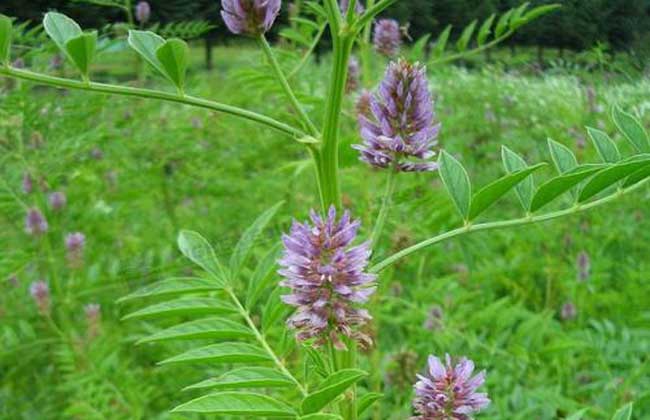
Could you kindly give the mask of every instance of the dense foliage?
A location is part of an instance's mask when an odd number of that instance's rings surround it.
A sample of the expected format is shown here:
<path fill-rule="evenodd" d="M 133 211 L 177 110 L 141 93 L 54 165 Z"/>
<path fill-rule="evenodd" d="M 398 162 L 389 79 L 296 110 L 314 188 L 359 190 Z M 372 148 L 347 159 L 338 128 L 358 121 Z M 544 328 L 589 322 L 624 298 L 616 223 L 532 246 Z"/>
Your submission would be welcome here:
<path fill-rule="evenodd" d="M 427 37 L 405 50 L 392 22 L 378 35 L 371 55 L 362 10 L 341 16 L 333 0 L 281 30 L 286 48 L 271 48 L 264 35 L 274 22 L 276 2 L 264 3 L 253 19 L 235 0 L 224 0 L 229 30 L 257 39 L 262 51 L 218 49 L 219 72 L 207 75 L 187 71 L 195 60 L 186 42 L 131 29 L 127 49 L 102 47 L 108 39 L 56 13 L 47 14 L 43 27 L 67 62 L 52 61 L 50 49 L 33 50 L 26 65 L 19 52 L 9 50 L 13 23 L 0 15 L 0 74 L 8 77 L 0 104 L 4 155 L 0 201 L 7 247 L 0 262 L 4 283 L 1 371 L 5 379 L 0 392 L 3 414 L 11 418 L 165 418 L 193 412 L 224 416 L 318 419 L 395 418 L 462 418 L 478 410 L 482 418 L 629 418 L 648 415 L 648 309 L 644 291 L 645 219 L 637 200 L 647 198 L 650 142 L 645 126 L 644 80 L 606 86 L 596 75 L 588 86 L 572 76 L 524 77 L 488 67 L 474 74 L 442 65 L 494 47 L 550 9 L 518 9 L 465 28 L 458 40 L 438 39 L 426 55 Z M 332 28 L 334 52 L 318 64 L 308 59 L 326 24 Z M 430 61 L 429 71 L 402 58 L 384 66 L 397 56 Z M 143 62 L 165 81 L 146 82 Z M 356 30 L 362 36 L 354 49 L 361 61 L 349 60 Z M 359 86 L 373 87 L 383 78 L 374 96 L 360 91 Z M 524 225 L 528 235 L 506 229 Z"/>

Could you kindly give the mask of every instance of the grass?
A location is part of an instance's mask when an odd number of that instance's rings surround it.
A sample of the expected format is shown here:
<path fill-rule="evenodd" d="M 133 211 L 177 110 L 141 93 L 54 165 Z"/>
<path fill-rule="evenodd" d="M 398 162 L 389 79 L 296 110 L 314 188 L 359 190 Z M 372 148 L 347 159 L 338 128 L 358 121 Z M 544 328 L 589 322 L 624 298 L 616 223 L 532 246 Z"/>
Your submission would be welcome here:
<path fill-rule="evenodd" d="M 175 237 L 180 228 L 198 230 L 213 242 L 220 256 L 227 256 L 241 233 L 258 214 L 282 199 L 286 203 L 256 248 L 256 258 L 275 245 L 292 218 L 302 219 L 317 202 L 311 168 L 301 146 L 265 129 L 229 117 L 163 103 L 55 90 L 2 80 L 7 86 L 0 101 L 0 275 L 2 292 L 0 300 L 0 418 L 183 418 L 167 411 L 190 397 L 177 391 L 219 371 L 155 366 L 155 362 L 187 348 L 188 344 L 134 346 L 134 341 L 155 328 L 149 324 L 118 321 L 128 310 L 115 304 L 116 299 L 149 282 L 192 270 L 175 249 Z M 376 366 L 363 362 L 361 368 L 379 370 L 384 394 L 382 419 L 407 419 L 414 376 L 424 366 L 427 354 L 467 355 L 488 372 L 487 388 L 494 403 L 480 419 L 560 419 L 582 408 L 590 409 L 586 418 L 607 419 L 625 402 L 635 401 L 635 419 L 650 416 L 650 341 L 647 275 L 650 270 L 650 221 L 645 211 L 650 191 L 645 189 L 590 213 L 541 225 L 478 234 L 432 247 L 382 274 L 372 329 L 381 352 L 373 356 Z M 590 105 L 578 76 L 517 76 L 488 67 L 470 72 L 452 67 L 431 69 L 431 83 L 437 97 L 436 109 L 443 126 L 440 144 L 466 164 L 476 188 L 502 174 L 499 154 L 502 143 L 525 156 L 529 162 L 548 161 L 547 136 L 576 150 L 581 163 L 598 160 L 583 127 L 588 124 L 615 133 L 606 111 L 615 102 L 648 120 L 647 80 L 614 84 L 595 81 L 596 103 Z M 397 191 L 375 259 L 460 224 L 436 174 L 405 174 L 397 180 Z M 252 109 L 286 120 L 293 118 L 269 76 L 258 69 L 259 56 L 243 46 L 215 50 L 216 70 L 210 74 L 193 71 L 188 92 Z M 358 141 L 351 97 L 343 128 L 342 181 L 346 204 L 363 222 L 364 233 L 369 234 L 379 208 L 386 175 L 366 168 L 349 146 Z M 44 192 L 25 195 L 19 190 L 25 170 L 47 185 L 46 190 L 65 190 L 69 204 L 62 213 L 46 212 L 50 227 L 46 240 L 35 241 L 23 232 L 24 209 L 34 204 L 46 208 Z M 54 304 L 55 320 L 68 319 L 59 336 L 37 312 L 27 288 L 46 273 L 60 277 L 64 292 Z M 311 65 L 304 71 L 299 94 L 319 118 L 328 58 Z M 65 266 L 64 233 L 81 230 L 89 238 L 82 270 Z M 91 301 L 102 304 L 101 332 L 95 339 L 87 338 L 83 306 Z M 489 211 L 485 220 L 521 215 L 514 195 Z M 591 256 L 591 274 L 586 282 L 577 282 L 576 257 L 582 250 Z M 106 55 L 109 64 L 122 75 L 130 57 Z M 577 318 L 564 321 L 559 312 L 567 301 L 577 306 Z M 548 168 L 535 177 L 539 181 L 552 175 Z M 109 66 L 100 77 L 114 78 Z M 621 138 L 615 138 L 623 152 L 628 152 Z M 16 273 L 16 287 L 7 280 Z"/>

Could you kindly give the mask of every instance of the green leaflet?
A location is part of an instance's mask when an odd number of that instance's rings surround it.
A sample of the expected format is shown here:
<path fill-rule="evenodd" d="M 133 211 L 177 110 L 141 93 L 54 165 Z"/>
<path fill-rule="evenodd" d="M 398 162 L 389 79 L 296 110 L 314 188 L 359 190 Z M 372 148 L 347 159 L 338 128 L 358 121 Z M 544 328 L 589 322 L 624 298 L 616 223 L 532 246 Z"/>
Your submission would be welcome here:
<path fill-rule="evenodd" d="M 242 265 L 246 262 L 248 256 L 253 246 L 270 221 L 275 215 L 284 202 L 279 202 L 259 216 L 253 223 L 243 234 L 236 245 L 230 260 L 230 271 L 233 277 L 237 275 L 241 269 Z"/>
<path fill-rule="evenodd" d="M 457 42 L 456 46 L 458 51 L 462 52 L 466 50 L 473 35 L 477 24 L 477 20 L 474 20 L 464 29 L 460 37 Z"/>
<path fill-rule="evenodd" d="M 164 66 L 160 61 L 156 53 L 158 49 L 165 44 L 165 39 L 154 33 L 149 31 L 129 30 L 128 44 L 162 75 L 167 76 Z"/>
<path fill-rule="evenodd" d="M 178 245 L 181 252 L 188 258 L 214 276 L 215 280 L 222 286 L 226 283 L 226 277 L 223 269 L 212 247 L 206 239 L 198 233 L 190 231 L 184 230 L 180 232 L 178 239 Z"/>
<path fill-rule="evenodd" d="M 9 65 L 10 61 L 10 55 L 12 35 L 12 20 L 8 17 L 4 15 L 0 14 L 0 65 Z"/>
<path fill-rule="evenodd" d="M 477 42 L 478 46 L 483 46 L 491 33 L 491 29 L 497 14 L 492 14 L 489 18 L 484 21 L 479 30 L 477 37 Z"/>
<path fill-rule="evenodd" d="M 217 378 L 211 378 L 185 388 L 184 390 L 209 388 L 212 389 L 230 389 L 253 388 L 268 388 L 287 387 L 296 386 L 291 380 L 283 374 L 271 368 L 263 367 L 242 367 L 225 373 Z"/>
<path fill-rule="evenodd" d="M 117 300 L 117 304 L 137 299 L 153 297 L 173 296 L 185 294 L 216 291 L 222 288 L 213 281 L 207 279 L 191 277 L 183 277 L 179 278 L 172 278 L 153 283 Z"/>
<path fill-rule="evenodd" d="M 440 153 L 439 164 L 439 171 L 441 178 L 455 205 L 462 217 L 467 220 L 469 216 L 471 195 L 471 186 L 468 173 L 460 162 L 444 150 Z"/>
<path fill-rule="evenodd" d="M 184 87 L 187 68 L 189 60 L 189 48 L 185 41 L 174 38 L 166 41 L 156 49 L 155 54 L 164 71 L 166 76 L 170 79 L 181 92 Z"/>
<path fill-rule="evenodd" d="M 67 41 L 65 45 L 65 48 L 69 56 L 73 61 L 84 77 L 87 78 L 89 73 L 90 67 L 96 51 L 97 37 L 97 31 L 91 31 L 93 32 L 84 33 Z"/>
<path fill-rule="evenodd" d="M 234 342 L 226 342 L 193 349 L 179 355 L 169 358 L 158 363 L 160 365 L 186 363 L 208 362 L 215 363 L 248 363 L 267 362 L 272 360 L 264 350 L 256 346 L 249 344 Z"/>
<path fill-rule="evenodd" d="M 473 196 L 471 203 L 471 207 L 469 216 L 469 220 L 473 220 L 520 183 L 529 177 L 535 171 L 547 165 L 546 163 L 541 163 L 522 170 L 509 174 L 491 183 L 480 190 Z"/>
<path fill-rule="evenodd" d="M 552 201 L 576 186 L 586 179 L 592 176 L 599 171 L 603 169 L 604 165 L 582 165 L 567 173 L 552 179 L 541 185 L 536 192 L 533 198 L 530 208 L 531 212 L 535 212 Z"/>
<path fill-rule="evenodd" d="M 633 404 L 634 403 L 630 402 L 616 411 L 612 418 L 612 420 L 629 420 L 632 418 L 633 408 Z"/>
<path fill-rule="evenodd" d="M 174 412 L 191 412 L 227 416 L 266 417 L 286 417 L 295 418 L 295 413 L 292 408 L 281 402 L 268 396 L 259 394 L 244 392 L 220 392 L 195 399 L 181 405 L 171 410 Z"/>
<path fill-rule="evenodd" d="M 515 191 L 524 210 L 529 211 L 535 187 L 533 176 L 527 177 L 515 187 Z M 514 152 L 505 146 L 502 146 L 502 159 L 503 165 L 507 172 L 511 173 L 525 169 L 528 167 L 524 159 Z"/>
<path fill-rule="evenodd" d="M 572 170 L 578 166 L 578 162 L 573 153 L 569 148 L 549 138 L 548 141 L 548 145 L 551 155 L 553 161 L 558 171 L 563 174 Z"/>
<path fill-rule="evenodd" d="M 383 397 L 383 394 L 374 392 L 370 392 L 358 398 L 357 405 L 357 415 L 360 416 L 377 401 Z"/>
<path fill-rule="evenodd" d="M 244 340 L 254 338 L 254 334 L 246 327 L 242 324 L 228 319 L 220 318 L 205 318 L 176 325 L 139 340 L 136 344 L 140 344 L 165 341 L 185 339 L 214 339 L 218 340 L 231 339 L 242 339 Z"/>
<path fill-rule="evenodd" d="M 124 316 L 121 320 L 136 319 L 148 319 L 157 318 L 165 316 L 194 315 L 216 315 L 236 312 L 236 309 L 230 305 L 213 298 L 183 298 L 155 304 Z"/>
<path fill-rule="evenodd" d="M 637 151 L 645 153 L 650 152 L 650 141 L 647 132 L 639 120 L 632 115 L 622 110 L 619 106 L 615 105 L 612 109 L 612 118 L 618 129 Z"/>
<path fill-rule="evenodd" d="M 367 373 L 363 371 L 355 369 L 344 369 L 336 372 L 327 377 L 319 386 L 304 399 L 301 405 L 301 410 L 303 414 L 310 414 L 319 411 L 343 393 L 346 389 L 354 384 L 367 375 Z"/>
<path fill-rule="evenodd" d="M 588 133 L 602 160 L 606 163 L 617 163 L 621 158 L 620 153 L 614 141 L 603 131 L 593 128 L 587 127 Z"/>
<path fill-rule="evenodd" d="M 594 176 L 584 187 L 580 193 L 578 200 L 579 202 L 583 202 L 609 187 L 614 185 L 619 181 L 650 165 L 650 155 L 644 159 L 639 159 L 639 156 L 636 156 L 630 160 L 621 162 L 606 169 L 605 169 Z"/>

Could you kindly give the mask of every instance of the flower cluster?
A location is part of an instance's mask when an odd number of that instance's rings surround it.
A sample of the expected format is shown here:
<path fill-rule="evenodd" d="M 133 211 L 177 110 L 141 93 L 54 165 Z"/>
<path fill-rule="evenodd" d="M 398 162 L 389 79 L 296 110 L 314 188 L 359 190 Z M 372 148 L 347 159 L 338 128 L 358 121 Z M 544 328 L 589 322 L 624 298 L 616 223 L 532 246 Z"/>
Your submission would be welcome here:
<path fill-rule="evenodd" d="M 267 32 L 272 26 L 280 11 L 281 5 L 281 0 L 222 0 L 222 10 L 221 14 L 228 29 L 235 34 L 258 35 Z"/>
<path fill-rule="evenodd" d="M 398 21 L 391 19 L 382 19 L 376 22 L 373 39 L 375 50 L 382 55 L 389 57 L 395 57 L 399 52 L 401 44 L 401 31 Z"/>
<path fill-rule="evenodd" d="M 96 303 L 92 303 L 84 306 L 84 313 L 86 318 L 87 328 L 87 334 L 88 338 L 93 338 L 98 335 L 100 327 L 101 319 L 101 305 Z"/>
<path fill-rule="evenodd" d="M 288 319 L 288 325 L 299 331 L 297 335 L 299 340 L 315 339 L 317 344 L 322 344 L 329 340 L 339 349 L 344 349 L 345 345 L 340 338 L 340 334 L 357 341 L 363 346 L 371 345 L 371 339 L 357 329 L 372 318 L 366 310 L 358 308 L 357 304 L 366 302 L 375 290 L 374 284 L 375 276 L 365 272 L 371 252 L 367 243 L 356 246 L 350 246 L 356 237 L 361 222 L 351 219 L 349 212 L 345 211 L 338 221 L 335 208 L 331 207 L 325 219 L 312 210 L 310 217 L 312 222 L 300 223 L 294 221 L 290 233 L 283 235 L 284 255 L 279 262 L 282 268 L 279 272 L 285 279 L 280 284 L 291 289 L 291 293 L 282 297 L 285 303 L 297 307 L 297 311 Z"/>
<path fill-rule="evenodd" d="M 431 171 L 437 169 L 437 163 L 428 161 L 435 156 L 434 148 L 437 144 L 437 138 L 440 126 L 434 122 L 433 100 L 429 91 L 425 68 L 418 64 L 411 64 L 403 60 L 390 64 L 377 94 L 369 97 L 372 116 L 360 112 L 358 116 L 363 144 L 352 146 L 361 152 L 361 160 L 375 167 L 382 168 L 394 167 L 397 171 Z"/>
<path fill-rule="evenodd" d="M 475 390 L 485 382 L 485 372 L 483 371 L 471 378 L 474 368 L 474 363 L 470 360 L 463 358 L 453 367 L 450 356 L 446 355 L 444 364 L 436 356 L 429 356 L 428 363 L 428 375 L 417 375 L 419 380 L 414 386 L 416 395 L 413 405 L 418 415 L 413 420 L 469 420 L 472 413 L 479 411 L 489 405 L 490 401 L 486 393 L 480 393 Z"/>

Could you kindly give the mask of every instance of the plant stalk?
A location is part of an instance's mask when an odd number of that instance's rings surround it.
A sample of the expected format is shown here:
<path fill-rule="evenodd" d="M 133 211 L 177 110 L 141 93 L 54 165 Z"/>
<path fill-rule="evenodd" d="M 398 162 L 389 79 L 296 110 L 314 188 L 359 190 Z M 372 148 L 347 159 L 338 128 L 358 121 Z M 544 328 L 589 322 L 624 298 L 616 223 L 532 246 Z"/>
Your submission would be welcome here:
<path fill-rule="evenodd" d="M 67 79 L 36 73 L 30 71 L 5 67 L 0 67 L 0 75 L 31 81 L 36 83 L 58 87 L 126 96 L 140 97 L 184 104 L 232 115 L 267 126 L 283 133 L 295 139 L 307 136 L 303 131 L 264 115 L 233 106 L 185 95 L 181 96 L 175 93 L 154 90 L 92 82 L 86 83 L 82 81 Z"/>

